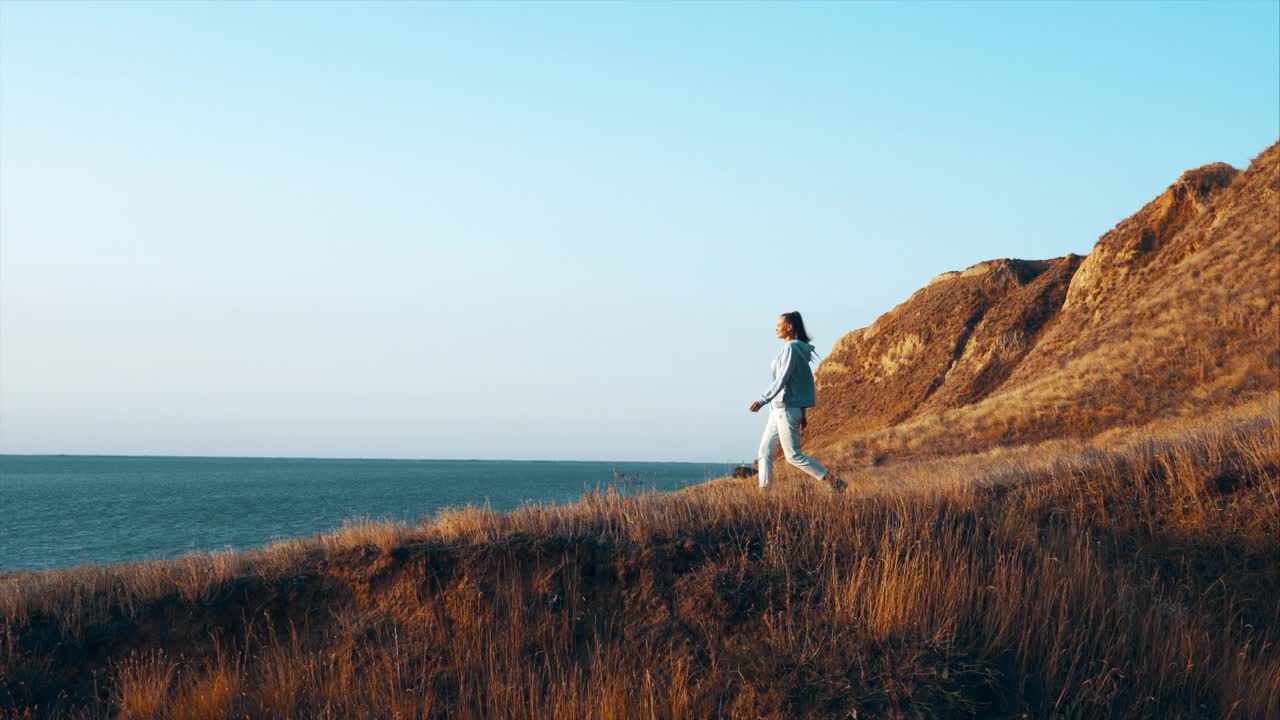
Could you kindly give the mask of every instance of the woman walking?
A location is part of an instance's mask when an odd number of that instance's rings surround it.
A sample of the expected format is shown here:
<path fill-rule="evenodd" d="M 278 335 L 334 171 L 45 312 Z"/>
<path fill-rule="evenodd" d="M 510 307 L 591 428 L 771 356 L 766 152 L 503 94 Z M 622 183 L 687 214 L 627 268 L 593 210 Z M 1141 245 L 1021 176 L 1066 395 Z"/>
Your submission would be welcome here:
<path fill-rule="evenodd" d="M 800 312 L 795 311 L 781 314 L 776 325 L 776 335 L 785 342 L 772 364 L 773 381 L 760 399 L 750 404 L 749 411 L 756 412 L 765 406 L 769 406 L 769 415 L 758 454 L 759 488 L 768 488 L 772 481 L 772 453 L 780 440 L 787 461 L 816 479 L 826 482 L 838 493 L 845 488 L 846 482 L 800 451 L 800 432 L 807 427 L 806 409 L 815 405 L 814 379 L 809 366 L 814 348 L 807 333 Z"/>

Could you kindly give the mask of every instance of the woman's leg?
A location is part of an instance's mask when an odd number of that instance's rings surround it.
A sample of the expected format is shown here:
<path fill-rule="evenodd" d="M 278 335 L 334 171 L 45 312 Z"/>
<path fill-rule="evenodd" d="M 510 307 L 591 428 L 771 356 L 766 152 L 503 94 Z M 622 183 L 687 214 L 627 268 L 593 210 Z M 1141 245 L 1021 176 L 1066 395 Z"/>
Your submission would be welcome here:
<path fill-rule="evenodd" d="M 785 423 L 779 423 L 775 417 L 775 409 L 766 405 L 768 412 L 768 418 L 758 453 L 758 480 L 760 488 L 770 487 L 772 476 L 772 454 L 778 442 L 779 436 L 778 426 Z"/>
<path fill-rule="evenodd" d="M 804 454 L 800 450 L 800 437 L 798 425 L 804 411 L 800 408 L 785 408 L 785 414 L 777 420 L 777 428 L 785 456 L 788 462 L 818 480 L 825 480 L 828 471 L 813 458 Z"/>

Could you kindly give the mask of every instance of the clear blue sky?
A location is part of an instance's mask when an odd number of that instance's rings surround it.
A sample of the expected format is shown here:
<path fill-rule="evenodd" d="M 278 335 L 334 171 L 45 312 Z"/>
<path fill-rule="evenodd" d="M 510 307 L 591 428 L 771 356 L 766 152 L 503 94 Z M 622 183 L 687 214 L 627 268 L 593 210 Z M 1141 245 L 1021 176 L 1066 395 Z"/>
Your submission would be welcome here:
<path fill-rule="evenodd" d="M 2 3 L 0 14 L 0 452 L 735 461 L 752 458 L 765 417 L 745 410 L 767 384 L 777 313 L 801 309 L 822 355 L 843 333 L 868 324 L 937 274 L 996 257 L 1042 258 L 1089 251 L 1096 239 L 1191 167 L 1219 160 L 1241 167 L 1280 135 L 1280 4 L 1268 3 L 422 4 Z"/>

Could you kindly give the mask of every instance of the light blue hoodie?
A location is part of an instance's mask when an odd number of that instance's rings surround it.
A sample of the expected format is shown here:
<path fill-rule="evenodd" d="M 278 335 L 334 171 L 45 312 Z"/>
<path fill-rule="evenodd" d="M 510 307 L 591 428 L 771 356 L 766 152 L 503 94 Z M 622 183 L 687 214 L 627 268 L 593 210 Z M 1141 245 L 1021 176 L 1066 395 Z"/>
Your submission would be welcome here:
<path fill-rule="evenodd" d="M 771 365 L 773 379 L 771 384 L 761 397 L 761 404 L 779 408 L 792 407 L 806 408 L 815 406 L 815 393 L 813 376 L 810 367 L 814 346 L 810 343 L 795 339 L 786 342 Z"/>

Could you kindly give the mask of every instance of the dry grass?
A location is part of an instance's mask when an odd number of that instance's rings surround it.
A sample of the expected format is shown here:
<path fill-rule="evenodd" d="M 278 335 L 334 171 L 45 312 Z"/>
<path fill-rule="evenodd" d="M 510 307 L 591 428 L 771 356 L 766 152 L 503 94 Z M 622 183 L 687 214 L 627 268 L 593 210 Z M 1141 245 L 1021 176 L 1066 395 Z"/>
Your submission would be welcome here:
<path fill-rule="evenodd" d="M 0 578 L 0 714 L 81 717 L 836 717 L 1277 717 L 1280 693 L 1280 397 L 1261 403 L 1195 423 L 1180 420 L 1084 442 L 1067 441 L 904 465 L 840 468 L 857 482 L 846 497 L 786 474 L 769 494 L 756 491 L 751 480 L 722 479 L 676 494 L 588 493 L 581 502 L 498 513 L 474 507 L 449 511 L 419 526 L 358 522 L 332 535 L 244 553 Z"/>
<path fill-rule="evenodd" d="M 115 701 L 121 720 L 144 720 L 160 715 L 164 710 L 177 668 L 176 664 L 164 655 L 163 651 L 157 648 L 140 654 L 133 654 L 120 663 L 115 673 Z"/>

